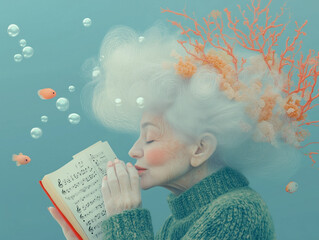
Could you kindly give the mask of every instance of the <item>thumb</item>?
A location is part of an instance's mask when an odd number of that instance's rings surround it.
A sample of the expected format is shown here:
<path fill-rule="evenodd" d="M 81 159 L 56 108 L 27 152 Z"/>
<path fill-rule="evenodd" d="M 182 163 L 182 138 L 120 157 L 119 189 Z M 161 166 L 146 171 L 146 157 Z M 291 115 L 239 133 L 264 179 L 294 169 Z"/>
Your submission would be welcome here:
<path fill-rule="evenodd" d="M 64 234 L 67 239 L 68 240 L 78 239 L 75 235 L 72 230 L 67 223 L 63 218 L 62 216 L 57 209 L 53 207 L 49 207 L 48 209 L 51 214 L 53 217 L 58 223 L 61 227 Z"/>
<path fill-rule="evenodd" d="M 53 207 L 49 207 L 48 209 L 51 214 L 53 217 L 61 226 L 63 228 L 67 226 L 67 224 L 60 213 L 59 213 L 57 209 Z"/>

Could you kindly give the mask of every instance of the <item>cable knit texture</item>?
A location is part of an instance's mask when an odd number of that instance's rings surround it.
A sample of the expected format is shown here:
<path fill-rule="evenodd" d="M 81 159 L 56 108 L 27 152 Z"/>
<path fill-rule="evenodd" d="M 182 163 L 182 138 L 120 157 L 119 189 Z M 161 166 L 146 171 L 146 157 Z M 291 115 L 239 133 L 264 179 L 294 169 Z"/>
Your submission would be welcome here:
<path fill-rule="evenodd" d="M 246 177 L 236 170 L 228 167 L 225 167 L 203 179 L 184 192 L 177 196 L 172 193 L 168 194 L 167 201 L 170 209 L 172 213 L 154 237 L 150 211 L 144 208 L 138 208 L 126 210 L 119 214 L 114 215 L 102 223 L 105 240 L 191 240 L 238 240 L 242 239 L 257 240 L 276 240 L 273 222 L 267 206 L 259 194 L 248 186 L 249 183 Z"/>

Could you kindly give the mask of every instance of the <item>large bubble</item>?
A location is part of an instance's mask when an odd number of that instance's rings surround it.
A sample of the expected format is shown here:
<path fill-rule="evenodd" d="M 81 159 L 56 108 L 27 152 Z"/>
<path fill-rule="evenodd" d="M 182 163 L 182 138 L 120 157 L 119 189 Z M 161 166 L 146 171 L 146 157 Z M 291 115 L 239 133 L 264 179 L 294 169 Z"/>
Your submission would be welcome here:
<path fill-rule="evenodd" d="M 68 99 L 62 97 L 60 98 L 56 101 L 56 105 L 57 109 L 61 111 L 65 111 L 68 110 L 69 106 L 69 102 Z"/>
<path fill-rule="evenodd" d="M 84 27 L 90 27 L 92 23 L 92 20 L 89 18 L 85 18 L 84 20 L 83 18 L 83 23 Z"/>
<path fill-rule="evenodd" d="M 81 118 L 79 117 L 81 116 L 76 113 L 71 113 L 68 117 L 70 123 L 73 124 L 77 124 L 79 123 Z"/>
<path fill-rule="evenodd" d="M 27 47 L 24 47 L 22 51 L 23 55 L 25 58 L 29 58 L 33 56 L 34 52 L 33 48 L 29 46 L 25 46 Z"/>
<path fill-rule="evenodd" d="M 17 62 L 21 62 L 23 58 L 24 57 L 20 54 L 15 54 L 14 57 L 14 61 Z"/>
<path fill-rule="evenodd" d="M 16 24 L 11 24 L 10 26 L 9 24 L 7 31 L 9 35 L 9 36 L 14 37 L 16 37 L 19 33 L 20 29 L 19 28 Z"/>
<path fill-rule="evenodd" d="M 32 138 L 37 139 L 41 137 L 42 135 L 42 130 L 40 128 L 36 127 L 34 129 L 33 127 L 30 133 Z"/>

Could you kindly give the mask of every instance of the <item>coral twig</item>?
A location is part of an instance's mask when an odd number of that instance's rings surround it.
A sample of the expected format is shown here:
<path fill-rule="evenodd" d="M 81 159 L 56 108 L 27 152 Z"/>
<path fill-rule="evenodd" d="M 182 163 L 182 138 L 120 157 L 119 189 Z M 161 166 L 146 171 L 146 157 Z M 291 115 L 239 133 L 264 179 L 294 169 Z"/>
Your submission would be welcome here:
<path fill-rule="evenodd" d="M 306 57 L 300 52 L 302 41 L 299 41 L 299 37 L 306 34 L 303 29 L 307 23 L 307 20 L 299 27 L 296 21 L 295 36 L 289 44 L 290 37 L 286 38 L 284 50 L 280 54 L 276 54 L 274 47 L 278 46 L 278 40 L 287 26 L 287 24 L 276 23 L 283 14 L 283 8 L 281 8 L 281 13 L 271 20 L 269 13 L 269 7 L 272 1 L 270 0 L 262 9 L 260 0 L 255 3 L 255 0 L 251 0 L 251 5 L 247 5 L 248 10 L 253 16 L 251 20 L 247 16 L 245 11 L 238 5 L 237 5 L 243 19 L 244 28 L 248 29 L 248 33 L 238 27 L 239 19 L 233 18 L 231 13 L 227 8 L 223 9 L 226 14 L 228 22 L 227 26 L 234 33 L 234 37 L 230 37 L 224 33 L 224 23 L 221 14 L 218 10 L 213 10 L 207 18 L 203 17 L 204 25 L 199 24 L 197 20 L 188 16 L 185 12 L 181 13 L 176 12 L 169 9 L 162 9 L 162 13 L 168 12 L 182 17 L 193 22 L 194 28 L 184 28 L 181 24 L 174 21 L 168 21 L 182 30 L 181 34 L 187 37 L 189 41 L 178 41 L 189 55 L 195 60 L 204 64 L 209 64 L 221 73 L 225 80 L 220 86 L 230 97 L 230 99 L 236 95 L 233 90 L 238 90 L 240 85 L 238 75 L 242 71 L 247 60 L 242 57 L 240 67 L 238 61 L 239 57 L 234 52 L 235 43 L 246 49 L 260 54 L 270 73 L 274 80 L 274 84 L 278 86 L 277 80 L 279 75 L 285 80 L 281 86 L 281 91 L 284 96 L 284 103 L 282 106 L 287 117 L 293 122 L 300 122 L 299 128 L 295 133 L 299 141 L 303 141 L 304 137 L 302 133 L 303 130 L 299 131 L 301 126 L 306 125 L 319 126 L 313 123 L 319 123 L 319 121 L 306 121 L 307 112 L 319 104 L 311 105 L 319 96 L 318 90 L 314 91 L 317 84 L 319 61 L 319 51 L 316 56 L 315 50 L 310 50 Z M 277 96 L 269 90 L 261 98 L 264 103 L 258 118 L 259 122 L 264 121 L 268 121 L 272 116 L 272 112 L 276 104 Z M 190 63 L 179 62 L 178 69 L 179 72 L 189 78 L 196 70 Z M 230 68 L 225 59 L 218 56 L 211 50 L 204 52 L 207 45 L 225 53 L 231 58 L 232 68 Z M 311 156 L 317 152 L 312 152 L 307 154 L 315 164 L 315 162 Z M 265 14 L 265 21 L 261 24 L 262 14 Z M 292 90 L 295 79 L 299 81 Z M 193 49 L 188 49 L 185 44 L 189 44 Z M 285 67 L 289 70 L 286 74 L 283 70 Z M 300 60 L 296 59 L 297 54 L 300 54 Z M 195 39 L 192 38 L 191 34 L 196 35 Z"/>

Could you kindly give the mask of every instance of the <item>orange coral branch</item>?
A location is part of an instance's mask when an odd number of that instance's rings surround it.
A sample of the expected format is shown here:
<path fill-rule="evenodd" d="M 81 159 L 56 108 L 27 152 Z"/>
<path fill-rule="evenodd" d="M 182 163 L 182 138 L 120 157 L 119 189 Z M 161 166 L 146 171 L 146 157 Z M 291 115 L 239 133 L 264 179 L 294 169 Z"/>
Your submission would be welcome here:
<path fill-rule="evenodd" d="M 269 24 L 267 23 L 272 16 L 268 16 L 269 12 L 269 6 L 272 0 L 270 0 L 265 8 L 260 10 L 260 0 L 257 6 L 254 5 L 254 1 L 252 1 L 253 12 L 250 8 L 248 9 L 255 15 L 251 24 L 248 19 L 245 15 L 245 10 L 242 11 L 239 5 L 237 5 L 245 21 L 242 23 L 247 26 L 249 30 L 249 37 L 242 31 L 236 27 L 239 21 L 235 16 L 235 23 L 231 19 L 231 12 L 226 8 L 224 11 L 226 12 L 229 23 L 228 22 L 228 27 L 233 30 L 237 38 L 228 38 L 235 40 L 238 44 L 247 49 L 253 51 L 259 52 L 263 57 L 264 61 L 270 71 L 274 65 L 274 58 L 270 58 L 272 53 L 274 57 L 274 51 L 270 51 L 272 47 L 278 45 L 276 43 L 279 37 L 285 29 L 287 24 L 285 24 L 281 31 L 276 34 L 276 32 L 271 33 L 269 29 L 277 28 L 283 26 L 283 24 L 275 24 L 279 17 L 283 15 L 283 8 L 281 8 L 282 11 L 280 15 L 277 15 L 275 19 Z M 264 27 L 257 24 L 259 17 L 263 12 L 266 12 L 266 22 Z M 268 49 L 266 52 L 265 47 L 268 42 Z M 258 42 L 260 37 L 262 37 L 262 42 Z M 272 65 L 269 64 L 269 60 L 273 61 Z M 269 35 L 267 38 L 265 37 L 269 30 Z M 257 29 L 260 31 L 256 34 Z M 271 44 L 269 45 L 270 40 L 271 40 Z M 239 42 L 238 38 L 241 40 Z M 256 29 L 253 28 L 256 27 Z"/>
<path fill-rule="evenodd" d="M 307 19 L 304 24 L 298 29 L 298 25 L 295 21 L 297 28 L 295 31 L 297 32 L 297 34 L 294 38 L 291 44 L 288 47 L 288 42 L 290 38 L 290 37 L 287 38 L 286 43 L 286 49 L 282 52 L 280 56 L 281 58 L 279 65 L 279 73 L 281 73 L 283 66 L 283 62 L 286 60 L 291 60 L 284 57 L 288 51 L 291 51 L 291 53 L 294 49 L 294 45 L 295 45 L 298 38 L 299 38 L 300 34 L 306 35 L 306 33 L 300 31 L 307 23 Z M 291 61 L 293 61 L 292 59 Z"/>
<path fill-rule="evenodd" d="M 207 31 L 194 19 L 190 17 L 184 13 L 178 13 L 168 9 L 162 9 L 162 13 L 167 12 L 174 13 L 172 14 L 183 16 L 184 18 L 192 20 L 195 26 L 196 31 L 190 29 L 186 30 L 178 23 L 174 21 L 169 21 L 174 25 L 182 29 L 182 35 L 186 35 L 190 41 L 188 43 L 196 49 L 201 54 L 198 56 L 195 54 L 188 51 L 184 45 L 185 41 L 179 41 L 187 52 L 197 60 L 201 60 L 206 63 L 209 64 L 207 57 L 204 51 L 207 41 L 215 48 L 225 51 L 228 55 L 232 57 L 232 61 L 234 65 L 236 72 L 238 72 L 237 61 L 238 63 L 237 57 L 234 55 L 233 50 L 234 47 L 230 45 L 227 41 L 225 37 L 226 36 L 223 32 L 223 22 L 221 18 L 221 23 L 217 22 L 217 18 L 215 15 L 215 21 L 209 21 L 209 19 L 203 18 L 204 22 L 206 23 Z M 198 43 L 196 44 L 192 43 L 191 38 L 187 32 L 192 32 L 197 36 L 201 36 L 203 43 L 201 47 Z M 213 43 L 212 35 L 215 30 L 219 30 L 219 34 L 216 33 L 214 36 L 217 40 L 217 44 Z M 221 46 L 219 38 L 221 38 L 223 42 L 226 47 Z M 209 27 L 214 23 L 216 27 L 212 30 Z M 198 30 L 198 26 L 204 31 L 204 35 Z M 241 63 L 244 64 L 244 62 Z"/>
<path fill-rule="evenodd" d="M 304 155 L 308 155 L 310 157 L 313 162 L 312 166 L 313 168 L 313 165 L 317 162 L 313 159 L 312 154 L 318 154 L 318 152 L 311 152 L 307 154 Z"/>
<path fill-rule="evenodd" d="M 318 143 L 319 143 L 319 142 L 313 142 L 309 143 L 301 147 L 297 147 L 299 148 L 303 148 L 311 144 Z"/>
<path fill-rule="evenodd" d="M 300 105 L 300 101 L 296 102 L 300 111 L 297 119 L 303 120 L 306 112 L 308 111 L 318 104 L 311 107 L 310 106 L 313 101 L 319 97 L 319 94 L 312 96 L 314 92 L 316 84 L 317 84 L 317 80 L 319 73 L 316 69 L 318 68 L 318 56 L 313 57 L 314 51 L 310 50 L 307 56 L 305 61 L 303 61 L 303 56 L 301 52 L 300 61 L 297 61 L 298 65 L 297 66 L 293 65 L 295 60 L 290 60 L 288 65 L 291 65 L 288 76 L 291 78 L 292 72 L 292 68 L 297 69 L 299 73 L 296 75 L 299 77 L 298 86 L 292 91 L 290 91 L 290 85 L 288 81 L 288 89 L 281 90 L 289 96 L 293 94 L 301 93 L 301 98 L 303 98 L 307 101 L 304 105 Z M 309 125 L 317 122 L 317 121 L 300 124 L 299 126 L 305 125 Z M 313 84 L 312 84 L 306 80 L 311 76 L 313 80 Z M 308 88 L 312 89 L 307 93 L 306 92 Z M 290 79 L 287 80 L 290 81 Z"/>
<path fill-rule="evenodd" d="M 243 25 L 248 28 L 248 33 L 238 28 L 239 19 L 235 17 L 233 21 L 230 11 L 226 8 L 224 9 L 228 22 L 227 27 L 234 32 L 234 38 L 224 34 L 224 23 L 219 11 L 213 10 L 207 18 L 202 18 L 206 25 L 204 29 L 196 20 L 188 16 L 185 12 L 181 13 L 162 9 L 162 12 L 169 12 L 183 17 L 190 20 L 194 23 L 194 30 L 190 28 L 184 29 L 181 24 L 174 21 L 169 21 L 182 30 L 181 34 L 187 36 L 188 41 L 178 41 L 186 51 L 194 60 L 199 61 L 203 64 L 209 64 L 216 69 L 222 74 L 224 79 L 220 86 L 221 90 L 227 91 L 227 96 L 235 97 L 231 90 L 238 91 L 240 84 L 238 78 L 239 73 L 243 70 L 247 59 L 241 58 L 240 68 L 238 68 L 238 57 L 234 53 L 234 44 L 236 43 L 240 46 L 253 52 L 260 53 L 268 69 L 270 74 L 274 77 L 275 85 L 278 86 L 278 75 L 285 78 L 281 91 L 285 94 L 285 103 L 283 106 L 288 117 L 293 121 L 302 122 L 297 126 L 309 125 L 318 126 L 319 121 L 312 121 L 304 122 L 307 116 L 306 112 L 312 109 L 319 104 L 311 105 L 319 96 L 319 93 L 315 92 L 315 88 L 317 84 L 319 61 L 319 51 L 315 57 L 315 50 L 310 50 L 305 60 L 303 54 L 300 52 L 302 40 L 298 42 L 299 37 L 306 34 L 303 29 L 307 23 L 307 20 L 299 27 L 296 21 L 296 35 L 289 44 L 290 36 L 286 40 L 284 50 L 278 55 L 273 48 L 278 45 L 277 43 L 283 32 L 286 28 L 287 24 L 276 23 L 283 14 L 283 7 L 280 12 L 271 22 L 271 16 L 269 16 L 269 6 L 273 0 L 269 0 L 265 7 L 261 9 L 260 0 L 255 5 L 255 0 L 251 0 L 251 4 L 246 6 L 253 16 L 251 22 L 247 17 L 244 10 L 238 5 L 239 10 L 243 18 Z M 266 121 L 272 119 L 272 112 L 277 102 L 276 96 L 270 92 L 263 94 L 261 99 L 265 103 L 257 119 L 260 121 Z M 233 65 L 235 71 L 224 61 L 212 52 L 205 53 L 205 48 L 208 42 L 213 48 L 221 50 L 231 57 Z M 193 66 L 181 62 L 179 71 L 189 76 L 193 73 Z M 295 133 L 299 142 L 304 140 L 303 130 Z M 192 41 L 190 34 L 191 33 L 200 38 L 202 42 Z M 262 24 L 258 24 L 260 17 L 264 12 L 266 21 Z M 186 43 L 193 47 L 193 51 L 186 48 Z M 283 75 L 283 70 L 286 65 L 288 72 Z M 307 155 L 314 161 L 311 154 L 319 154 L 313 152 Z M 298 81 L 294 88 L 294 76 Z M 300 53 L 300 59 L 296 60 L 296 55 Z M 302 106 L 301 102 L 302 100 L 306 101 Z M 211 16 L 215 20 L 209 20 Z M 237 80 L 236 84 L 233 79 Z"/>

